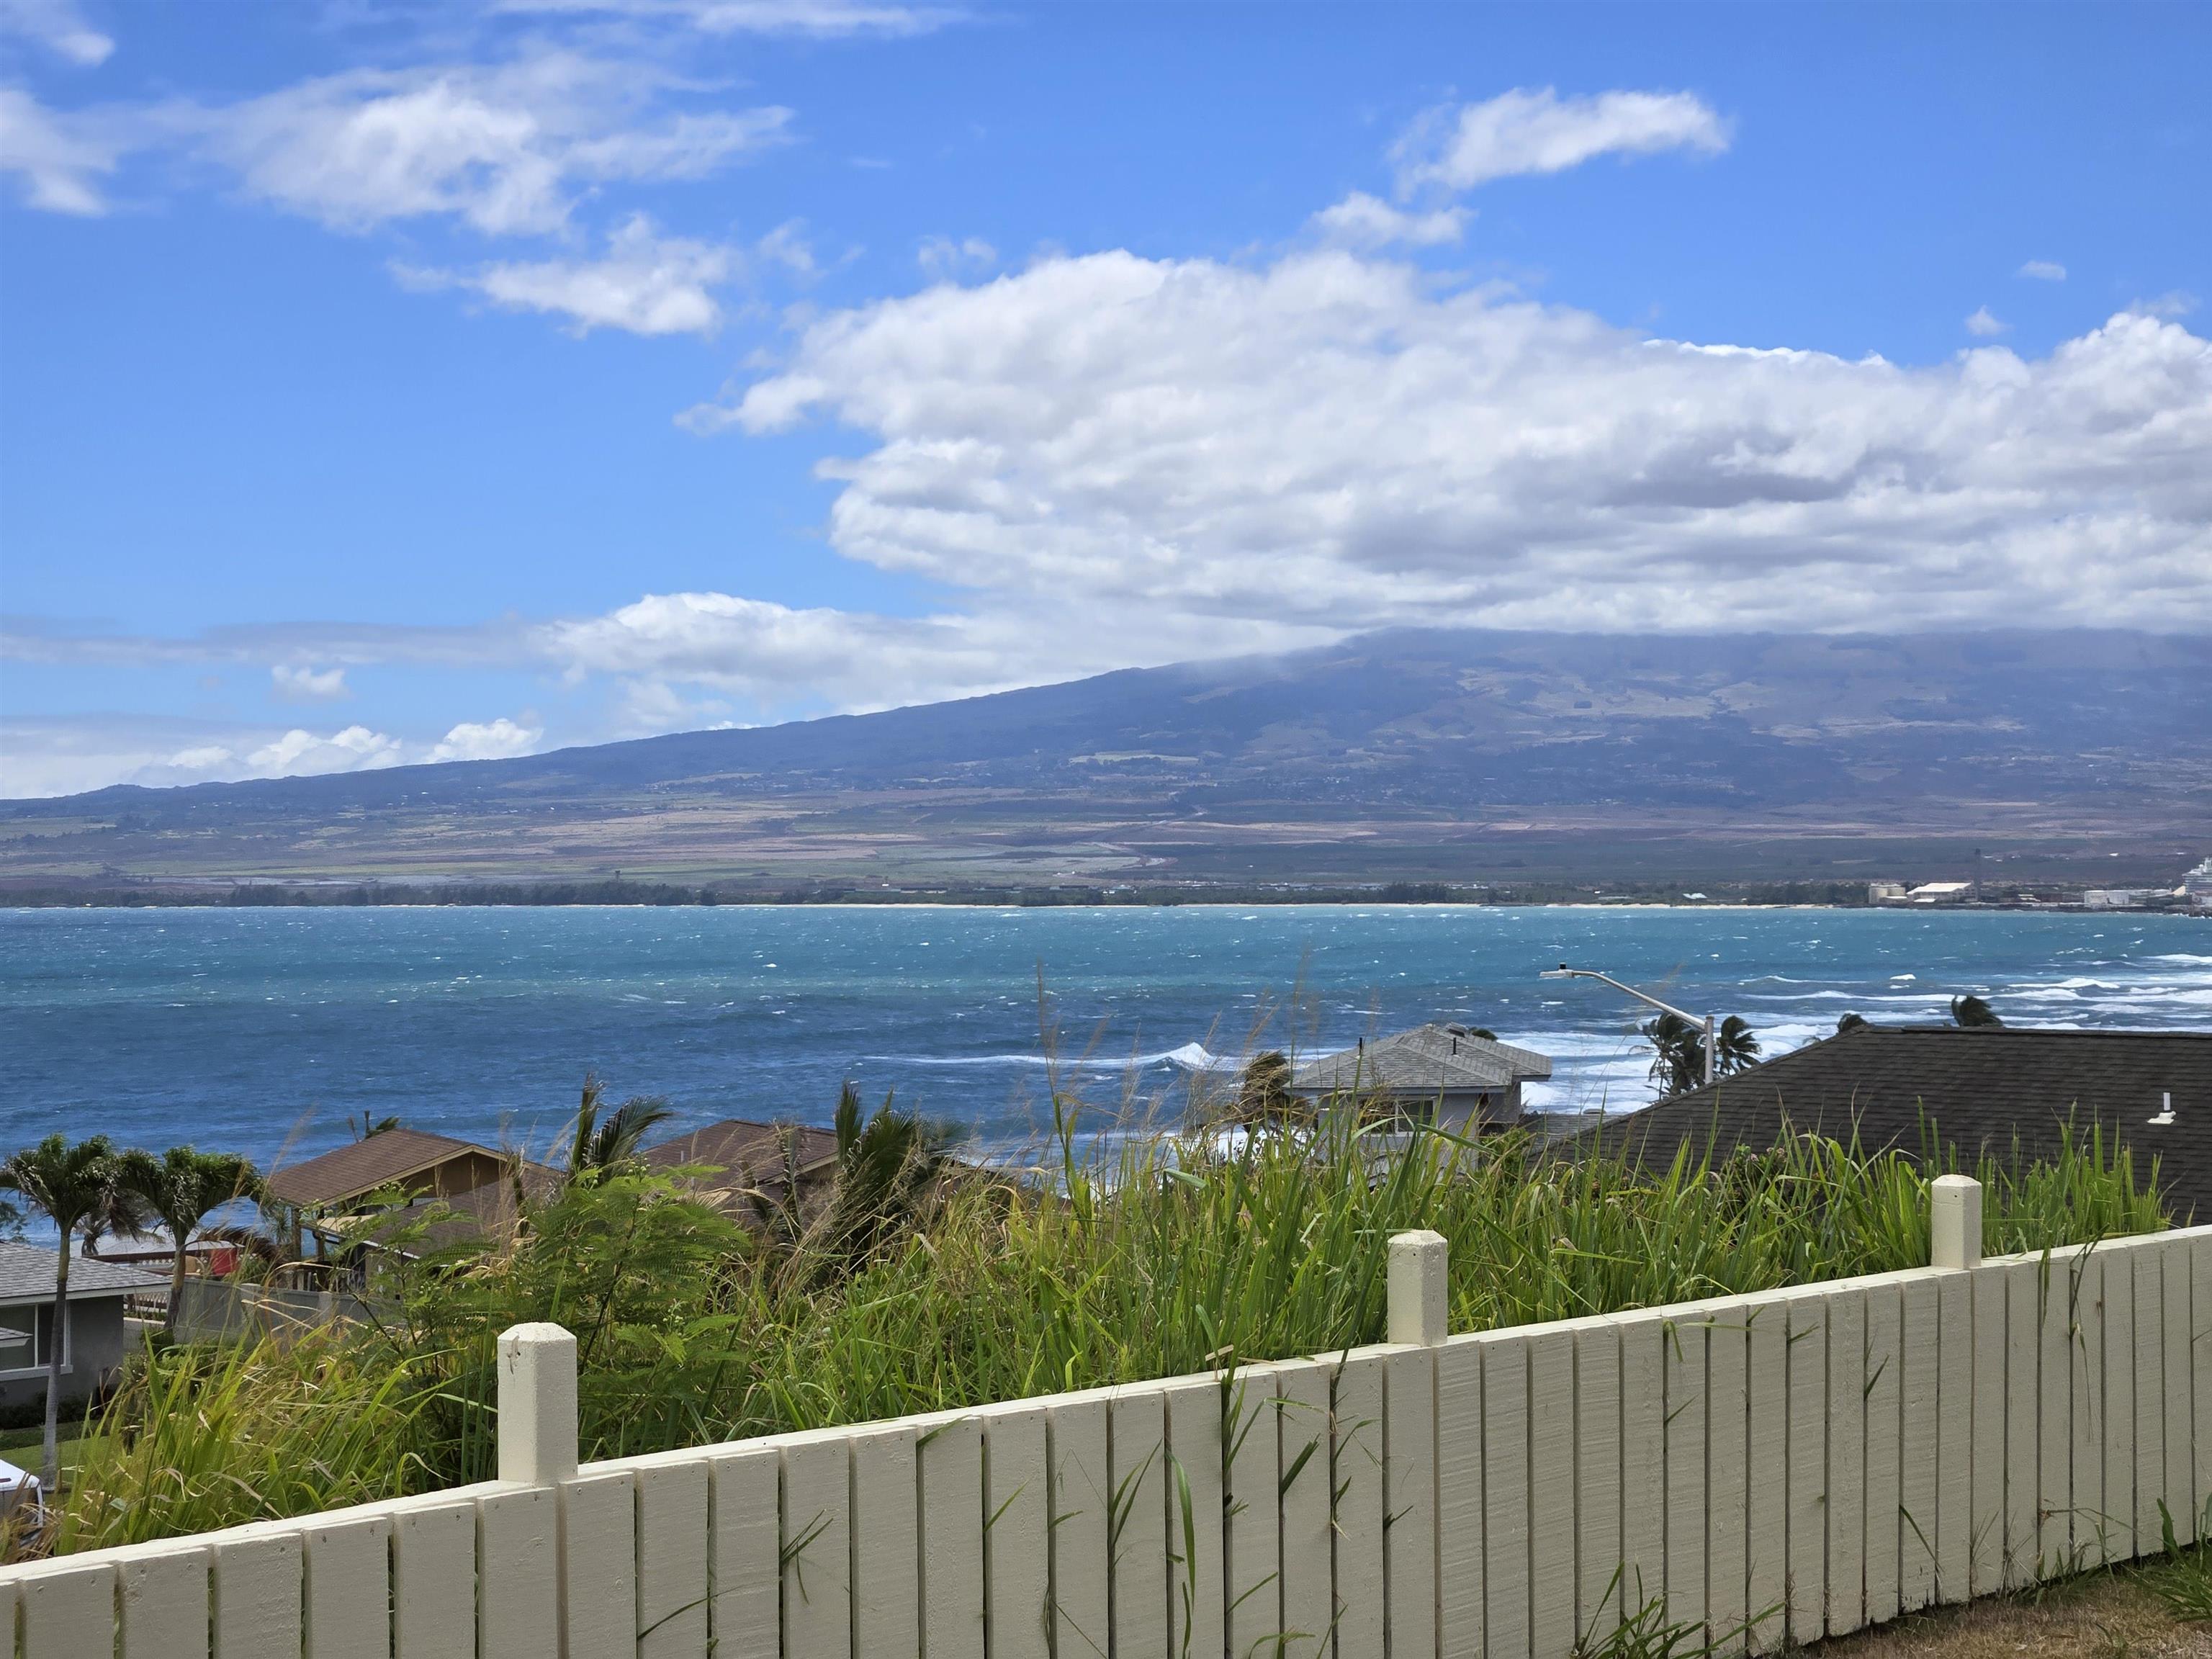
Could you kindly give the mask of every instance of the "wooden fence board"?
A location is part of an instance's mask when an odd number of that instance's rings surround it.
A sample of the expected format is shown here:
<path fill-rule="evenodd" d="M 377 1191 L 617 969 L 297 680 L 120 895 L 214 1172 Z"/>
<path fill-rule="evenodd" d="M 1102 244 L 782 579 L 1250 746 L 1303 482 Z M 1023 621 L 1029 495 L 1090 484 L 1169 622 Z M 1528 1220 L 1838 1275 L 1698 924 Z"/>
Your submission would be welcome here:
<path fill-rule="evenodd" d="M 1664 1316 L 1647 1313 L 1619 1316 L 1622 1402 L 1620 1437 L 1621 1455 L 1622 1607 L 1630 1617 L 1665 1593 L 1666 1492 L 1664 1463 L 1664 1376 L 1668 1334 Z"/>
<path fill-rule="evenodd" d="M 2100 1310 L 2103 1338 L 2092 1355 L 2100 1370 L 2099 1454 L 2101 1465 L 2101 1536 L 2108 1560 L 2131 1560 L 2136 1553 L 2135 1473 L 2137 1422 L 2136 1406 L 2135 1261 L 2123 1245 L 2103 1253 Z M 2149 1540 L 2155 1547 L 2155 1530 Z"/>
<path fill-rule="evenodd" d="M 1566 1659 L 1576 1640 L 1576 1537 L 1574 1433 L 1574 1335 L 1571 1328 L 1553 1325 L 1533 1331 L 1528 1340 L 1529 1413 L 1528 1515 L 1530 1548 L 1530 1644 L 1539 1659 Z"/>
<path fill-rule="evenodd" d="M 1230 1382 L 1224 1435 L 1224 1547 L 1226 1653 L 1232 1657 L 1265 1651 L 1261 1645 L 1282 1630 L 1280 1574 L 1281 1502 L 1274 1366 L 1242 1366 Z"/>
<path fill-rule="evenodd" d="M 65 1559 L 26 1573 L 18 1579 L 23 1659 L 79 1659 L 112 1654 L 116 1636 L 116 1575 L 114 1566 L 105 1561 L 73 1565 Z"/>
<path fill-rule="evenodd" d="M 1476 1337 L 1451 1338 L 1437 1351 L 1439 1555 L 1439 1634 L 1441 1659 L 1480 1659 L 1485 1647 L 1484 1495 L 1482 1370 L 1483 1350 Z"/>
<path fill-rule="evenodd" d="M 637 1646 L 639 1659 L 708 1659 L 711 1652 L 708 1609 L 711 1589 L 710 1466 L 704 1455 L 640 1460 L 634 1466 L 636 1497 Z"/>
<path fill-rule="evenodd" d="M 851 1659 L 850 1456 L 848 1437 L 828 1431 L 776 1437 L 782 1463 L 781 1547 L 782 1631 L 786 1659 Z"/>
<path fill-rule="evenodd" d="M 1900 1459 L 1903 1341 L 1901 1288 L 1893 1283 L 1869 1288 L 1866 1293 L 1867 1323 L 1864 1372 L 1864 1502 L 1863 1623 L 1884 1622 L 1896 1616 L 1899 1597 L 1901 1480 Z"/>
<path fill-rule="evenodd" d="M 559 1528 L 557 1494 L 551 1487 L 514 1487 L 487 1494 L 477 1500 L 479 1650 L 483 1659 L 539 1659 L 559 1648 Z"/>
<path fill-rule="evenodd" d="M 1394 1659 L 1437 1659 L 1438 1605 L 1435 1352 L 1428 1347 L 1413 1347 L 1391 1352 L 1385 1362 L 1384 1516 L 1385 1565 L 1387 1579 L 1385 1650 Z"/>
<path fill-rule="evenodd" d="M 1529 1410 L 1527 1336 L 1517 1333 L 1492 1333 L 1484 1336 L 1484 1516 L 1486 1659 L 1528 1659 L 1531 1654 L 1528 1463 Z"/>
<path fill-rule="evenodd" d="M 2188 1346 L 2191 1380 L 2192 1419 L 2191 1505 L 2201 1528 L 2212 1499 L 2212 1232 L 2193 1229 L 2189 1250 L 2191 1295 L 2191 1338 Z"/>
<path fill-rule="evenodd" d="M 1333 1541 L 1335 1602 L 1334 1648 L 1340 1659 L 1369 1659 L 1382 1652 L 1386 1587 L 1382 1538 L 1385 1382 L 1382 1355 L 1365 1350 L 1340 1358 L 1332 1378 L 1332 1483 L 1334 1498 Z"/>
<path fill-rule="evenodd" d="M 1705 1569 L 1707 1417 L 1706 1359 L 1707 1327 L 1702 1314 L 1670 1321 L 1664 1353 L 1665 1592 L 1668 1621 L 1706 1625 L 1709 1613 Z"/>
<path fill-rule="evenodd" d="M 715 1659 L 778 1659 L 781 1653 L 781 1456 L 773 1447 L 755 1447 L 710 1456 L 710 1575 L 709 1632 Z"/>
<path fill-rule="evenodd" d="M 1754 1653 L 1773 1652 L 1782 1645 L 1789 1577 L 1787 1540 L 1789 1366 L 1788 1304 L 1769 1297 L 1757 1304 L 1747 1316 L 1748 1472 L 1746 1580 L 1747 1618 L 1753 1621 L 1746 1645 Z"/>
<path fill-rule="evenodd" d="M 2002 1267 L 1984 1267 L 1968 1273 L 1972 1308 L 1972 1387 L 1967 1592 L 1972 1597 L 1996 1592 L 2006 1583 L 2006 1442 L 2008 1276 Z"/>
<path fill-rule="evenodd" d="M 1865 1612 L 1866 1468 L 1866 1291 L 1856 1286 L 1828 1293 L 1828 1487 L 1826 1629 L 1831 1636 L 1860 1629 Z"/>
<path fill-rule="evenodd" d="M 1707 1558 L 1706 1569 L 1708 1621 L 1712 1635 L 1728 1653 L 1741 1652 L 1747 1617 L 1749 1489 L 1748 1485 L 1748 1351 L 1745 1310 L 1739 1305 L 1715 1314 L 1706 1330 Z"/>
<path fill-rule="evenodd" d="M 564 1659 L 635 1659 L 637 1645 L 636 1489 L 633 1474 L 625 1469 L 613 1473 L 587 1472 L 560 1485 L 562 1556 L 563 1565 Z"/>
<path fill-rule="evenodd" d="M 1224 1645 L 1222 1542 L 1222 1382 L 1218 1376 L 1196 1376 L 1172 1382 L 1162 1389 L 1168 1451 L 1163 1479 L 1167 1499 L 1167 1553 L 1170 1652 L 1178 1655 L 1220 1654 Z"/>
<path fill-rule="evenodd" d="M 1958 1602 L 1968 1596 L 1972 1569 L 1974 1537 L 1974 1481 L 1978 1452 L 1975 1432 L 1974 1369 L 1979 1338 L 1973 1297 L 1973 1276 L 1966 1271 L 1942 1273 L 1935 1282 L 1935 1565 L 1929 1598 L 1940 1603 Z"/>
<path fill-rule="evenodd" d="M 921 1553 L 917 1431 L 912 1424 L 894 1424 L 854 1434 L 851 1439 L 851 1581 L 853 1587 L 853 1638 L 855 1659 L 887 1659 L 919 1651 L 921 1642 L 920 1585 Z"/>
<path fill-rule="evenodd" d="M 1045 1408 L 1033 1402 L 985 1407 L 975 1414 L 984 1433 L 985 1574 L 988 1648 L 992 1659 L 1049 1659 L 1051 1583 L 1048 1420 Z"/>
<path fill-rule="evenodd" d="M 984 1559 L 983 1430 L 980 1422 L 969 1414 L 925 1419 L 918 1442 L 921 1545 L 920 1604 L 922 1652 L 927 1659 L 983 1659 L 986 1653 Z"/>
<path fill-rule="evenodd" d="M 1111 1507 L 1106 1400 L 1101 1395 L 1049 1401 L 1047 1406 L 1051 1475 L 1054 1649 L 1057 1659 L 1108 1659 L 1109 1650 L 1109 1522 Z"/>
<path fill-rule="evenodd" d="M 2162 1249 L 2154 1244 L 2130 1249 L 2135 1340 L 2131 1358 L 2134 1398 L 2133 1462 L 2133 1528 L 2140 1550 L 2156 1547 L 2161 1538 L 2158 1504 L 2164 1489 L 2166 1395 L 2164 1370 Z"/>
<path fill-rule="evenodd" d="M 1621 1407 L 1620 1336 L 1617 1321 L 1600 1319 L 1579 1322 L 1576 1330 L 1576 1384 L 1574 1422 L 1576 1545 L 1576 1614 L 1578 1631 L 1601 1641 L 1622 1619 L 1620 1566 L 1622 1559 L 1620 1411 Z"/>
<path fill-rule="evenodd" d="M 2072 1266 L 2069 1340 L 2069 1400 L 2070 1565 L 2083 1568 L 2103 1565 L 2111 1559 L 2111 1520 L 2105 1494 L 2106 1407 L 2104 1356 L 2104 1254 L 2100 1249 L 2080 1254 Z"/>
<path fill-rule="evenodd" d="M 1278 1368 L 1277 1409 L 1281 1481 L 1282 1654 L 1285 1659 L 1311 1659 L 1332 1648 L 1334 1601 L 1333 1571 L 1330 1430 L 1332 1366 L 1326 1361 L 1304 1361 Z"/>
<path fill-rule="evenodd" d="M 392 1642 L 389 1581 L 391 1519 L 381 1514 L 304 1525 L 301 1529 L 305 1549 L 304 1654 L 307 1659 L 388 1659 Z"/>
<path fill-rule="evenodd" d="M 1790 1639 L 1804 1644 L 1820 1638 L 1826 1610 L 1827 1309 L 1826 1297 L 1814 1289 L 1786 1298 L 1789 1333 L 1788 1526 L 1788 1632 Z"/>
<path fill-rule="evenodd" d="M 124 1547 L 107 1553 L 118 1573 L 118 1659 L 208 1659 L 210 1646 L 210 1552 L 204 1542 L 190 1539 Z M 0 1625 L 0 1652 L 5 1652 L 9 1625 Z M 473 1608 L 470 1610 L 469 1629 L 473 1627 Z"/>
<path fill-rule="evenodd" d="M 2037 1507 L 2036 1577 L 2041 1578 L 2066 1571 L 2072 1551 L 2073 1380 L 2076 1366 L 2074 1336 L 2076 1278 L 2072 1254 L 2052 1251 L 2045 1259 L 2039 1288 L 2038 1407 L 2039 1438 Z"/>
<path fill-rule="evenodd" d="M 1935 1601 L 1941 1540 L 1940 1481 L 1945 1473 L 1941 1462 L 1941 1279 L 1911 1279 L 1900 1285 L 1901 1318 L 1899 1382 L 1899 1484 L 1896 1519 L 1898 1606 L 1904 1611 L 1918 1611 Z M 1966 1468 L 1965 1448 L 1960 1449 L 1960 1473 Z"/>
<path fill-rule="evenodd" d="M 2041 1530 L 2038 1508 L 2042 1500 L 2040 1382 L 2045 1263 L 2036 1257 L 2011 1262 L 2003 1270 L 2007 1284 L 2005 1587 L 2020 1589 L 2038 1580 Z"/>
<path fill-rule="evenodd" d="M 2180 1541 L 2194 1540 L 2202 1516 L 2193 1490 L 2191 1412 L 2191 1245 L 2181 1241 L 2163 1244 L 2159 1252 L 2162 1314 L 2164 1417 L 2161 1437 L 2164 1463 L 2160 1488 Z"/>
<path fill-rule="evenodd" d="M 476 1659 L 477 1514 L 474 1498 L 446 1498 L 394 1507 L 392 1560 L 394 1646 L 397 1659 Z"/>
<path fill-rule="evenodd" d="M 1168 1659 L 1167 1479 L 1164 1401 L 1158 1388 L 1140 1387 L 1118 1391 L 1109 1405 L 1109 1454 L 1113 1510 L 1109 1525 L 1110 1604 L 1113 1659 Z M 933 1649 L 927 1659 L 941 1659 Z"/>

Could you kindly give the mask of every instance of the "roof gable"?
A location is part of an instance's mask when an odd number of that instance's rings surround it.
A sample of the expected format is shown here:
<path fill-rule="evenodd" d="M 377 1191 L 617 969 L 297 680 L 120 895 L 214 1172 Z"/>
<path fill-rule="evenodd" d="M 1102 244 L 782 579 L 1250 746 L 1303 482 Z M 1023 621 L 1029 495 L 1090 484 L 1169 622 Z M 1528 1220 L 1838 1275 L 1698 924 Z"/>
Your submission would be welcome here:
<path fill-rule="evenodd" d="M 453 1159 L 471 1154 L 497 1159 L 502 1154 L 477 1144 L 404 1127 L 394 1127 L 272 1173 L 268 1181 L 269 1192 L 283 1203 L 303 1206 L 344 1201 L 410 1178 Z"/>
<path fill-rule="evenodd" d="M 1519 1079 L 1549 1078 L 1553 1067 L 1548 1056 L 1476 1035 L 1462 1025 L 1431 1023 L 1314 1059 L 1296 1071 L 1291 1086 L 1304 1092 L 1370 1090 L 1395 1093 L 1508 1089 Z"/>

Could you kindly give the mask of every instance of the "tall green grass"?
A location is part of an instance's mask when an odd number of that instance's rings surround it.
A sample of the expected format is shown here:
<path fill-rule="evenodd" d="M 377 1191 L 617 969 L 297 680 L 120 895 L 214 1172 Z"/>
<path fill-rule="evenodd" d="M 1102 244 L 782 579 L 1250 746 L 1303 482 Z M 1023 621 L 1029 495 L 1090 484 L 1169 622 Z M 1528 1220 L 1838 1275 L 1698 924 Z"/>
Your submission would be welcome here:
<path fill-rule="evenodd" d="M 1380 1136 L 1328 1121 L 1304 1134 L 1086 1140 L 1069 1114 L 1031 1169 L 945 1182 L 862 1260 L 817 1237 L 751 1231 L 668 1178 L 623 1172 L 586 1182 L 529 1213 L 518 1232 L 395 1271 L 384 1287 L 405 1310 L 393 1324 L 292 1345 L 150 1356 L 93 1430 L 52 1544 L 73 1549 L 171 1534 L 487 1477 L 495 1468 L 495 1336 L 510 1323 L 557 1320 L 579 1335 L 583 1453 L 599 1458 L 1340 1349 L 1382 1337 L 1388 1237 L 1404 1228 L 1432 1227 L 1450 1241 L 1452 1327 L 1467 1331 L 1926 1265 L 1929 1168 L 1903 1156 L 1805 1137 L 1717 1162 L 1686 1152 L 1656 1171 L 1607 1152 L 1567 1158 L 1516 1134 L 1474 1145 L 1427 1133 L 1386 1155 Z M 2124 1152 L 2090 1135 L 2037 1164 L 1982 1160 L 1988 1250 L 2031 1249 L 2161 1227 L 2158 1198 Z"/>

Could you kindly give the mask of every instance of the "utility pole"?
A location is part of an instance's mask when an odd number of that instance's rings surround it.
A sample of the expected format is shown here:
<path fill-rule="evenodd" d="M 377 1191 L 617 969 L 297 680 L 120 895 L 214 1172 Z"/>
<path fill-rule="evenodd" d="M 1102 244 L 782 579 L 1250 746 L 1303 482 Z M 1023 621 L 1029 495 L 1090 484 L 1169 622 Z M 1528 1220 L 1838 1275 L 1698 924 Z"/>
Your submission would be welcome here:
<path fill-rule="evenodd" d="M 1702 1028 L 1703 1036 L 1704 1082 L 1709 1085 L 1715 1080 L 1717 1062 L 1716 1023 L 1711 1013 L 1700 1017 L 1669 1005 L 1601 971 L 1575 969 L 1563 963 L 1556 969 L 1540 971 L 1539 977 L 1545 979 L 1587 978 L 1599 981 L 1650 1006 Z"/>

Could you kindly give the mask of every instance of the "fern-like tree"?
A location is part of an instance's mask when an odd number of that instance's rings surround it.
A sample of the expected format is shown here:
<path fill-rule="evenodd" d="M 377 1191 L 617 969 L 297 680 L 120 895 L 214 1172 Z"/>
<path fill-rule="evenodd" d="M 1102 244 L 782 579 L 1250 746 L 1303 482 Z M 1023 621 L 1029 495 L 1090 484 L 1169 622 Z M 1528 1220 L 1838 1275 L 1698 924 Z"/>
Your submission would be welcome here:
<path fill-rule="evenodd" d="M 1759 1043 L 1750 1024 L 1740 1016 L 1730 1015 L 1723 1021 L 1716 1035 L 1716 1075 L 1740 1072 L 1757 1063 L 1761 1051 Z"/>
<path fill-rule="evenodd" d="M 1650 1079 L 1659 1086 L 1662 1098 L 1700 1085 L 1704 1078 L 1703 1030 L 1676 1014 L 1663 1012 L 1638 1028 L 1641 1035 L 1652 1043 L 1656 1053 L 1649 1072 Z"/>
<path fill-rule="evenodd" d="M 1950 1010 L 1953 1023 L 1960 1028 L 2001 1028 L 2004 1024 L 1985 1000 L 1978 995 L 1966 994 L 1951 999 Z"/>
<path fill-rule="evenodd" d="M 166 1227 L 172 1243 L 171 1292 L 164 1328 L 173 1335 L 186 1271 L 188 1246 L 210 1214 L 235 1200 L 258 1200 L 263 1183 L 249 1161 L 232 1154 L 200 1152 L 190 1146 L 173 1146 L 160 1156 L 136 1148 L 121 1155 L 119 1188 Z"/>
<path fill-rule="evenodd" d="M 0 1188 L 16 1194 L 52 1224 L 60 1237 L 48 1352 L 44 1423 L 42 1474 L 45 1492 L 50 1498 L 58 1485 L 58 1429 L 60 1381 L 65 1339 L 70 1238 L 87 1221 L 112 1212 L 121 1183 L 121 1159 L 107 1137 L 97 1135 L 74 1143 L 58 1132 L 0 1163 Z"/>

